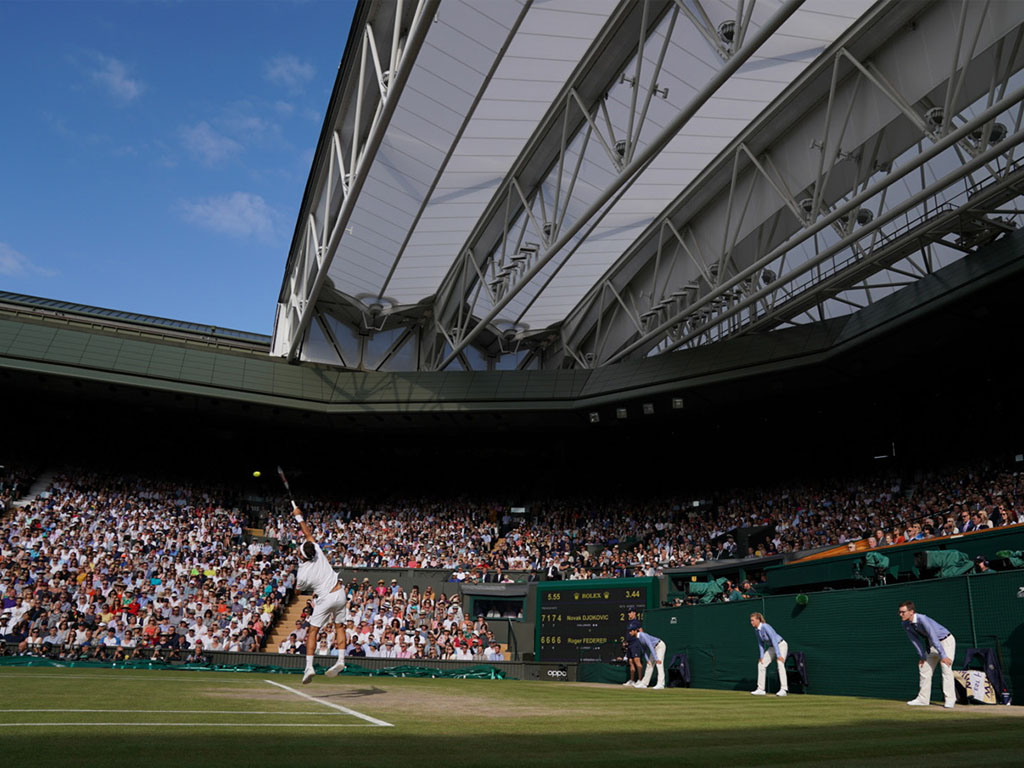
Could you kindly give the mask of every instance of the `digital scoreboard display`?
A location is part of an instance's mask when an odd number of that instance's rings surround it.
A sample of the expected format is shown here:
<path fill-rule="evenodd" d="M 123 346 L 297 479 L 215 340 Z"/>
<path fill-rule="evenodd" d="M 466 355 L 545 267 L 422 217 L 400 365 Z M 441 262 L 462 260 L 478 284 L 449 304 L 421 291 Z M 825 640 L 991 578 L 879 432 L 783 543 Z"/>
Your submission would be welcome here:
<path fill-rule="evenodd" d="M 642 616 L 648 605 L 649 593 L 655 588 L 654 581 L 645 579 L 643 584 L 603 586 L 584 580 L 566 583 L 543 583 L 538 586 L 538 618 L 537 647 L 539 660 L 546 662 L 573 662 L 608 661 L 623 654 L 619 649 L 625 637 L 628 610 L 635 609 Z"/>

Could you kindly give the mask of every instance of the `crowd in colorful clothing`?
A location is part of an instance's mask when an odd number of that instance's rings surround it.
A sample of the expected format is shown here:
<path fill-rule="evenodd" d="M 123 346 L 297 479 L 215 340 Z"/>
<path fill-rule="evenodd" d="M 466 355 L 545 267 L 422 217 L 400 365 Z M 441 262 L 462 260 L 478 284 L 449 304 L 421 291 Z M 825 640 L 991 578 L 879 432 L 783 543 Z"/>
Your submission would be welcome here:
<path fill-rule="evenodd" d="M 316 538 L 337 568 L 429 568 L 446 570 L 452 582 L 508 582 L 514 578 L 579 579 L 660 574 L 663 569 L 717 560 L 796 552 L 861 540 L 871 547 L 1024 522 L 1017 472 L 981 464 L 908 477 L 882 476 L 859 480 L 736 490 L 673 499 L 536 501 L 525 515 L 512 515 L 508 507 L 491 501 L 395 500 L 373 503 L 364 500 L 310 499 L 303 504 Z M 249 651 L 264 649 L 269 630 L 290 598 L 295 585 L 294 527 L 285 505 L 264 520 L 264 536 L 253 539 L 243 534 L 248 512 L 223 500 L 239 496 L 236 490 L 74 471 L 58 475 L 39 497 L 22 505 L 14 503 L 33 481 L 32 472 L 8 466 L 0 471 L 0 637 L 16 652 L 41 652 L 63 659 L 197 658 L 209 650 Z M 485 659 L 496 652 L 485 619 L 464 616 L 457 596 L 360 581 L 350 585 L 349 654 L 384 657 Z M 746 551 L 738 551 L 736 530 L 755 532 Z M 285 640 L 285 650 L 304 644 L 303 625 Z M 329 653 L 332 633 L 325 631 L 320 645 Z"/>
<path fill-rule="evenodd" d="M 224 507 L 208 489 L 143 480 L 75 473 L 58 476 L 38 498 L 23 506 L 12 505 L 0 523 L 0 635 L 9 651 L 43 653 L 61 659 L 199 658 L 208 650 L 257 650 L 263 646 L 268 630 L 293 592 L 293 563 L 270 545 L 244 542 L 241 511 Z"/>

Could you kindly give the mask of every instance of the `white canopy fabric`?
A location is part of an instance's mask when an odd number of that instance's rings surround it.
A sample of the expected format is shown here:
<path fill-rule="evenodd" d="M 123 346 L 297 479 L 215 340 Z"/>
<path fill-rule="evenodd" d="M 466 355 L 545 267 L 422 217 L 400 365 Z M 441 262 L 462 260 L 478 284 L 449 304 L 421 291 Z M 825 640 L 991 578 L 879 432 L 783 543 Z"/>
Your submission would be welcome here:
<path fill-rule="evenodd" d="M 617 6 L 616 0 L 571 0 L 484 2 L 445 0 L 427 36 L 350 219 L 350 229 L 328 273 L 336 288 L 352 296 L 387 297 L 398 304 L 414 304 L 435 294 L 485 208 L 523 151 L 526 143 Z M 687 125 L 587 237 L 579 236 L 510 306 L 506 313 L 536 329 L 560 321 L 645 226 L 768 104 L 870 4 L 869 0 L 817 0 L 800 9 Z M 658 84 L 669 96 L 652 100 L 638 146 L 657 132 L 722 65 L 722 60 L 692 24 L 676 23 Z M 592 147 L 585 158 L 565 222 L 587 205 L 586 189 L 600 190 L 614 181 L 615 169 L 596 156 Z M 625 134 L 629 105 L 629 85 L 619 82 L 609 91 L 607 103 L 616 136 Z M 643 69 L 652 70 L 665 35 L 665 19 L 646 45 Z M 714 23 L 736 17 L 734 3 L 708 2 L 703 5 Z M 751 22 L 752 29 L 776 10 L 780 2 L 757 2 Z"/>
<path fill-rule="evenodd" d="M 334 148 L 322 138 L 292 250 L 275 328 L 274 353 L 294 356 L 308 338 L 303 358 L 372 368 L 402 359 L 414 367 L 444 367 L 476 340 L 486 317 L 490 334 L 473 354 L 479 363 L 501 368 L 512 337 L 546 345 L 561 332 L 562 351 L 545 365 L 597 363 L 677 348 L 715 314 L 757 299 L 758 281 L 817 255 L 850 234 L 853 220 L 869 222 L 905 199 L 932 207 L 960 191 L 924 188 L 940 174 L 987 150 L 991 127 L 948 146 L 914 183 L 898 183 L 809 241 L 798 236 L 870 181 L 913 158 L 957 128 L 943 108 L 964 124 L 1018 85 L 1022 53 L 1009 41 L 1021 15 L 1011 3 L 975 4 L 946 0 L 911 5 L 876 0 L 404 0 L 419 9 L 409 55 L 392 46 L 399 87 L 378 60 L 377 82 L 356 80 L 359 67 L 351 64 L 337 85 L 333 103 L 345 104 L 333 126 Z M 868 289 L 851 280 L 817 302 L 817 317 L 858 309 L 861 300 L 838 295 L 848 287 L 875 297 L 898 289 L 914 276 L 898 269 Z M 367 31 L 361 42 L 364 66 L 370 36 L 385 57 L 389 4 L 366 0 L 356 12 Z M 732 327 L 761 327 L 777 302 L 823 277 L 819 268 L 747 311 Z M 792 235 L 791 257 L 746 278 L 741 273 Z M 687 253 L 662 256 L 654 229 L 674 221 L 689 232 L 671 231 Z M 739 142 L 754 142 L 766 124 L 772 131 L 728 183 L 727 175 Z M 387 118 L 367 128 L 353 104 L 379 88 L 382 99 L 364 108 Z M 658 337 L 702 295 L 710 302 L 704 312 Z M 337 176 L 357 176 L 356 191 L 339 201 Z M 926 272 L 958 253 L 937 244 Z M 401 328 L 426 328 L 415 351 Z M 1003 112 L 1002 136 L 1021 124 Z M 604 302 L 606 293 L 623 310 L 616 319 Z M 621 327 L 596 332 L 605 317 Z M 844 45 L 875 60 L 862 64 Z M 378 341 L 371 354 L 357 336 Z M 982 222 L 987 237 L 1003 225 Z M 777 312 L 776 322 L 793 322 L 794 315 Z M 833 70 L 844 75 L 828 89 Z M 876 271 L 894 267 L 880 258 Z"/>

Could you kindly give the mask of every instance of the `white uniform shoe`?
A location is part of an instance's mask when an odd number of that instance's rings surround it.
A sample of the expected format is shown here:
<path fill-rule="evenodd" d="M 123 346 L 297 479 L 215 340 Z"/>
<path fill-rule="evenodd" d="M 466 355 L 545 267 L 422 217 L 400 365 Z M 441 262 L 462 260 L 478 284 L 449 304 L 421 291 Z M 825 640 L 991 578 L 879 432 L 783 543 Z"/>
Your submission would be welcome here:
<path fill-rule="evenodd" d="M 782 697 L 789 695 L 786 689 L 781 689 L 775 696 Z"/>
<path fill-rule="evenodd" d="M 915 699 L 907 702 L 908 706 L 929 706 L 930 702 L 926 701 L 923 701 L 919 699 Z"/>
<path fill-rule="evenodd" d="M 346 666 L 344 663 L 337 663 L 327 670 L 326 669 L 325 676 L 328 677 L 335 677 L 345 670 Z"/>
<path fill-rule="evenodd" d="M 751 692 L 751 694 L 757 696 L 765 696 L 766 692 L 763 690 L 755 690 Z"/>
<path fill-rule="evenodd" d="M 943 704 L 944 709 L 954 709 L 956 703 L 952 701 L 948 701 Z"/>
<path fill-rule="evenodd" d="M 302 684 L 309 684 L 315 676 L 315 670 L 311 669 L 305 669 L 302 680 Z"/>
<path fill-rule="evenodd" d="M 657 690 L 662 690 L 666 687 L 665 686 L 660 684 L 656 684 L 652 689 Z"/>

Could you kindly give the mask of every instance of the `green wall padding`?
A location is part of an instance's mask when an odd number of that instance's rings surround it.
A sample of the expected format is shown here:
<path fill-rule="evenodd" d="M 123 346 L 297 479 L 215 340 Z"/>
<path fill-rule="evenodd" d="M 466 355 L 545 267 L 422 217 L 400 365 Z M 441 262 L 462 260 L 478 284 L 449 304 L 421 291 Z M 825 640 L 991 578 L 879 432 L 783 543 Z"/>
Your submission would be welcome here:
<path fill-rule="evenodd" d="M 806 606 L 799 606 L 792 594 L 729 603 L 649 610 L 645 617 L 646 630 L 667 642 L 666 661 L 681 650 L 689 656 L 693 687 L 734 690 L 754 690 L 756 679 L 757 643 L 748 615 L 758 610 L 789 644 L 790 650 L 806 653 L 810 693 L 877 697 L 908 700 L 917 694 L 917 656 L 902 627 L 896 610 L 900 601 L 914 600 L 918 611 L 936 619 L 954 634 L 958 645 L 953 669 L 960 669 L 967 647 L 1001 647 L 1004 673 L 1019 703 L 1024 703 L 1024 571 L 1010 571 L 987 575 L 973 575 L 878 587 L 812 593 Z M 933 698 L 941 700 L 940 676 L 937 671 L 933 679 Z M 769 691 L 778 688 L 775 665 L 769 671 Z M 789 665 L 791 682 L 796 678 Z"/>

